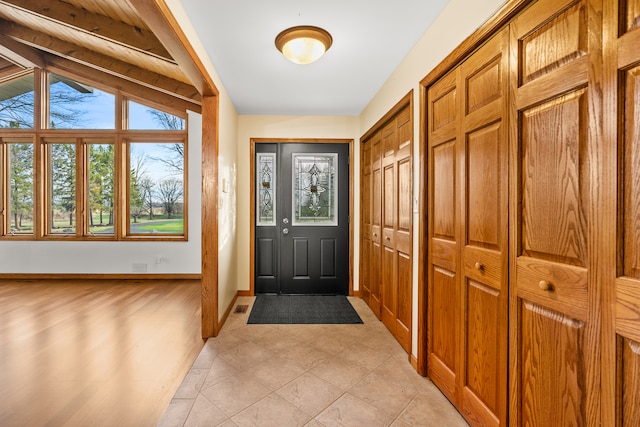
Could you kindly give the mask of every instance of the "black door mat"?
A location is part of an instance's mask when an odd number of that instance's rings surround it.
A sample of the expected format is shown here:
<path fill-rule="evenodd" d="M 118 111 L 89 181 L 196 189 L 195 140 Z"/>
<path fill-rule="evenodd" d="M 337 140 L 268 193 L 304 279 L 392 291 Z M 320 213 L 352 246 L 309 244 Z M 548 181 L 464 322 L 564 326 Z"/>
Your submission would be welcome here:
<path fill-rule="evenodd" d="M 345 296 L 341 295 L 268 295 L 258 294 L 255 299 L 247 324 L 359 324 L 363 323 L 356 311 Z"/>

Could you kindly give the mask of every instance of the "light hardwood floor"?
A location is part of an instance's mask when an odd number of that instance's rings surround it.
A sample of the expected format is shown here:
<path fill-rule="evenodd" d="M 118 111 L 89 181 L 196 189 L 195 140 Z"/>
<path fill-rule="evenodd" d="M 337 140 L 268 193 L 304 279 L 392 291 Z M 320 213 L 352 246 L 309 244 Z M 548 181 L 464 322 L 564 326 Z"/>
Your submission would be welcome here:
<path fill-rule="evenodd" d="M 196 280 L 67 280 L 23 281 L 3 280 L 0 284 L 0 425 L 8 426 L 155 426 L 180 383 L 203 347 L 200 329 L 201 316 L 200 281 Z"/>

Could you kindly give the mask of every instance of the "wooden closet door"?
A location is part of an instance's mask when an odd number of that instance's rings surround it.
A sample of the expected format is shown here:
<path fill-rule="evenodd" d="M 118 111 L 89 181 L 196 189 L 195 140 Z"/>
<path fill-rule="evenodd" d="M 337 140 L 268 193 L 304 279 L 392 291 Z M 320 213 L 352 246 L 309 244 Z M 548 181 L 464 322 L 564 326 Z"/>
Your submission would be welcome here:
<path fill-rule="evenodd" d="M 412 247 L 412 155 L 410 107 L 406 106 L 382 129 L 382 145 L 383 149 L 382 162 L 383 195 L 382 266 L 383 275 L 382 286 L 382 321 L 398 340 L 405 350 L 410 351 L 411 341 L 410 329 L 411 325 L 412 263 L 411 259 Z"/>
<path fill-rule="evenodd" d="M 499 32 L 459 66 L 431 87 L 428 94 L 431 186 L 430 191 L 430 240 L 428 373 L 472 425 L 494 426 L 505 425 L 507 420 L 508 256 L 508 214 L 507 135 L 508 53 L 509 33 L 507 29 Z"/>
<path fill-rule="evenodd" d="M 615 394 L 616 426 L 636 426 L 640 420 L 640 202 L 640 0 L 619 0 L 608 10 L 610 14 L 604 16 L 614 22 L 620 17 L 619 25 L 611 27 L 617 55 L 617 63 L 613 72 L 618 78 L 616 87 L 612 88 L 622 99 L 618 103 L 618 126 L 622 129 L 618 140 L 621 159 L 618 170 L 622 171 L 618 184 L 618 210 L 620 243 L 617 247 L 618 268 L 615 282 L 614 311 L 615 333 L 608 334 L 609 340 L 605 345 L 615 348 L 614 357 L 607 360 L 616 361 L 617 371 L 604 372 L 608 377 L 617 378 Z M 614 415 L 613 408 L 607 408 L 610 418 Z M 602 368 L 612 370 L 613 362 Z M 609 241 L 613 241 L 613 236 L 609 236 Z M 614 132 L 612 139 L 616 137 Z"/>
<path fill-rule="evenodd" d="M 370 305 L 371 284 L 370 282 L 372 265 L 371 258 L 371 247 L 372 243 L 371 238 L 372 234 L 371 229 L 372 207 L 372 181 L 371 152 L 372 144 L 370 140 L 361 144 L 361 154 L 360 158 L 361 166 L 361 202 L 360 249 L 360 286 L 361 298 Z"/>
<path fill-rule="evenodd" d="M 378 133 L 372 137 L 371 144 L 371 168 L 372 192 L 371 197 L 372 201 L 371 220 L 371 237 L 370 258 L 371 262 L 370 269 L 370 291 L 369 306 L 379 319 L 381 317 L 381 288 L 382 274 L 381 270 L 382 250 L 381 246 L 382 236 L 382 230 L 381 226 L 382 216 L 382 186 L 381 153 L 382 146 L 381 141 L 380 134 Z"/>
<path fill-rule="evenodd" d="M 458 69 L 454 69 L 429 88 L 427 96 L 428 155 L 429 171 L 428 201 L 429 211 L 428 234 L 428 268 L 427 327 L 428 331 L 427 344 L 427 368 L 428 376 L 457 407 L 456 378 L 459 372 L 460 320 L 460 294 L 458 284 L 459 261 L 457 244 L 459 240 L 459 227 L 456 220 L 460 217 L 459 206 L 456 202 L 457 188 L 456 158 L 458 149 L 458 93 L 457 83 Z"/>
<path fill-rule="evenodd" d="M 396 290 L 395 333 L 398 340 L 407 352 L 411 352 L 412 295 L 412 283 L 413 263 L 412 259 L 413 239 L 412 229 L 413 219 L 413 180 L 412 157 L 413 150 L 412 137 L 413 133 L 411 115 L 411 104 L 401 111 L 396 117 L 397 149 L 395 156 L 396 170 L 396 181 L 397 189 L 395 197 L 396 213 L 396 219 L 394 227 L 394 234 L 396 273 L 397 292 Z"/>
<path fill-rule="evenodd" d="M 511 144 L 511 200 L 510 331 L 511 425 L 548 426 L 595 425 L 599 423 L 600 375 L 600 295 L 596 269 L 592 268 L 598 255 L 593 248 L 599 211 L 593 207 L 600 193 L 596 155 L 602 143 L 599 122 L 602 112 L 598 80 L 601 67 L 601 2 L 597 0 L 539 0 L 511 22 L 511 57 L 515 66 L 510 77 L 512 87 Z"/>
<path fill-rule="evenodd" d="M 460 371 L 458 386 L 461 392 L 459 409 L 472 425 L 492 426 L 507 425 L 508 274 L 508 177 L 507 173 L 508 143 L 508 53 L 509 33 L 507 28 L 499 32 L 461 65 L 458 87 L 460 88 L 459 107 L 461 124 L 459 132 L 460 149 L 458 158 L 460 218 L 460 268 L 459 272 L 460 301 Z"/>

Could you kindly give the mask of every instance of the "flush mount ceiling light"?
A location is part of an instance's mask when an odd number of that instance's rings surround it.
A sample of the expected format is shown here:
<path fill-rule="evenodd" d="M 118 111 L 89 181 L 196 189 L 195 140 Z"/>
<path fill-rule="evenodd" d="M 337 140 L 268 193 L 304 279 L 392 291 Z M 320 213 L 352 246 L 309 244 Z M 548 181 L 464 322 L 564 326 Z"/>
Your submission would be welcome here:
<path fill-rule="evenodd" d="M 278 34 L 275 40 L 276 47 L 286 58 L 295 63 L 300 64 L 309 64 L 319 59 L 332 45 L 332 37 L 328 32 L 321 28 L 310 26 L 297 26 L 285 30 Z"/>

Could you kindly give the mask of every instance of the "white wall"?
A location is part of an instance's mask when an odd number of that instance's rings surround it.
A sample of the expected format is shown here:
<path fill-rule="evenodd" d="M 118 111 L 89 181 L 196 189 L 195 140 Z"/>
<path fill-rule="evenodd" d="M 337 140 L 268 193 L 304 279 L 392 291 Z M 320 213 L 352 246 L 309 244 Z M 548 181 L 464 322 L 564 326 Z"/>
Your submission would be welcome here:
<path fill-rule="evenodd" d="M 0 241 L 0 273 L 21 274 L 133 274 L 133 264 L 145 264 L 149 274 L 200 274 L 201 268 L 200 258 L 201 250 L 201 187 L 202 173 L 200 157 L 201 147 L 200 114 L 189 113 L 188 123 L 189 129 L 188 154 L 188 242 L 144 242 L 122 241 L 117 242 L 61 241 L 16 241 L 4 240 Z M 160 264 L 156 263 L 156 257 L 162 257 L 164 262 Z"/>
<path fill-rule="evenodd" d="M 251 188 L 250 175 L 251 158 L 250 153 L 250 142 L 252 138 L 321 138 L 353 139 L 355 143 L 352 163 L 354 170 L 354 179 L 353 188 L 356 189 L 354 200 L 354 211 L 359 213 L 359 200 L 358 196 L 359 180 L 359 153 L 357 146 L 359 136 L 358 121 L 357 117 L 341 116 L 337 117 L 315 116 L 240 116 L 238 134 L 238 192 L 241 196 L 238 201 L 238 290 L 250 290 L 250 261 L 249 257 L 250 249 L 250 192 Z M 357 290 L 358 267 L 358 253 L 356 248 L 354 252 L 354 284 Z M 359 233 L 359 223 L 352 212 L 352 221 L 356 227 L 355 236 Z"/>
<path fill-rule="evenodd" d="M 419 197 L 419 177 L 420 165 L 416 162 L 419 158 L 420 116 L 420 91 L 419 82 L 465 39 L 484 23 L 488 19 L 504 4 L 504 0 L 451 0 L 441 14 L 433 23 L 363 111 L 360 116 L 360 129 L 364 132 L 370 128 L 407 93 L 412 89 L 414 94 L 414 160 L 414 196 Z M 417 257 L 418 251 L 418 213 L 415 211 L 413 221 L 414 246 L 413 297 L 412 353 L 415 357 L 417 353 L 418 271 Z"/>

